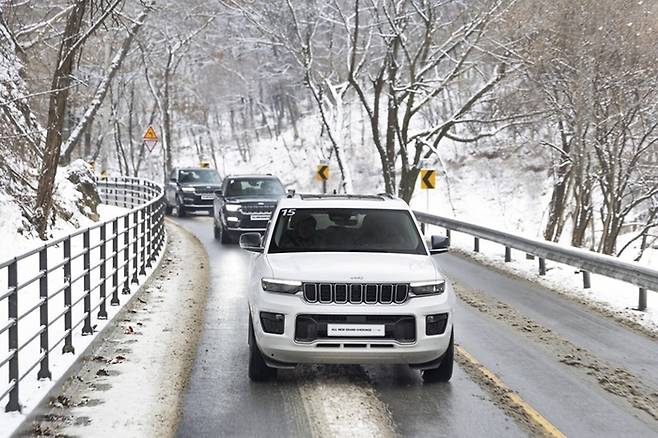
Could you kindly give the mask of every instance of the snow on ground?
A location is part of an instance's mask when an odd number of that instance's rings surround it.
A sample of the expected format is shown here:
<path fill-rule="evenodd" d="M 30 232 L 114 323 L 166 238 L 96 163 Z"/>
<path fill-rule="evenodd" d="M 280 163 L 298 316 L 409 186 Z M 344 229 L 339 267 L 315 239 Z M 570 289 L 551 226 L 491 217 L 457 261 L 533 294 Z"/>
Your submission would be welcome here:
<path fill-rule="evenodd" d="M 90 226 L 96 222 L 91 219 L 94 215 L 86 205 L 84 214 L 78 208 L 83 195 L 68 178 L 73 172 L 84 178 L 88 173 L 87 164 L 81 160 L 76 160 L 67 167 L 59 168 L 56 177 L 54 193 L 54 199 L 59 208 L 71 215 L 68 221 L 63 220 L 60 216 L 56 216 L 54 227 L 50 231 L 52 240 L 74 232 L 78 229 Z M 0 189 L 0 263 L 38 247 L 44 244 L 37 236 L 26 230 L 30 230 L 31 228 L 21 213 L 21 209 L 12 197 L 10 197 Z M 104 210 L 97 212 L 105 221 L 119 214 L 115 207 L 107 205 L 100 207 Z"/>

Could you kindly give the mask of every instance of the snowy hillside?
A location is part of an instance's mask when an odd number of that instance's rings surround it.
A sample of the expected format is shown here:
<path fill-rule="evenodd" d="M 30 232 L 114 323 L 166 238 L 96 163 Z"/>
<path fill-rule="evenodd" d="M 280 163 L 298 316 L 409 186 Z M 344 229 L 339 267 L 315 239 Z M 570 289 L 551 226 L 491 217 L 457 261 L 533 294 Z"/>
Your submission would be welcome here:
<path fill-rule="evenodd" d="M 25 97 L 28 93 L 20 75 L 21 64 L 15 53 L 15 47 L 10 34 L 0 22 L 0 107 L 4 110 L 0 111 L 0 158 L 0 233 L 3 237 L 3 244 L 0 250 L 0 259 L 4 259 L 35 245 L 36 235 L 31 221 L 33 210 L 44 133 L 31 110 Z M 96 208 L 99 200 L 95 190 L 91 170 L 83 161 L 79 160 L 66 167 L 58 169 L 54 199 L 54 212 L 50 225 L 50 236 L 70 230 L 98 219 Z"/>

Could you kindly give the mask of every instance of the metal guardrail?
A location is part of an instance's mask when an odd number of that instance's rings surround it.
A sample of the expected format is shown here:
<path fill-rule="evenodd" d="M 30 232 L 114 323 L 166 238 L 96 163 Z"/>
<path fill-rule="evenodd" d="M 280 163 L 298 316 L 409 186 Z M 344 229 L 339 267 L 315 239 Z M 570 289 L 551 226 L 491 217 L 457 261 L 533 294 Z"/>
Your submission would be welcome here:
<path fill-rule="evenodd" d="M 0 337 L 7 335 L 8 356 L 0 355 L 0 369 L 6 366 L 9 378 L 7 387 L 0 386 L 0 400 L 9 399 L 4 411 L 20 411 L 19 394 L 20 383 L 39 365 L 37 379 L 51 378 L 48 358 L 63 341 L 62 354 L 75 353 L 72 332 L 82 324 L 82 335 L 93 335 L 92 313 L 98 310 L 97 319 L 107 319 L 106 303 L 109 297 L 111 306 L 119 305 L 119 289 L 123 295 L 130 293 L 130 283 L 136 284 L 156 259 L 165 242 L 163 188 L 148 180 L 130 177 L 97 178 L 97 187 L 103 203 L 131 209 L 123 215 L 77 231 L 67 236 L 49 241 L 42 246 L 0 264 L 0 276 L 4 270 L 7 280 L 5 291 L 0 283 L 0 304 L 6 300 L 8 319 L 0 322 Z M 39 338 L 38 360 L 23 365 L 21 353 L 35 347 L 31 343 Z M 20 323 L 38 317 L 39 330 L 31 333 Z M 63 335 L 54 341 L 49 338 L 60 319 L 63 319 Z M 27 301 L 27 308 L 18 307 Z M 59 307 L 55 313 L 49 307 Z M 74 314 L 80 318 L 73 322 Z M 49 264 L 49 258 L 56 261 Z"/>
<path fill-rule="evenodd" d="M 479 240 L 481 239 L 501 244 L 505 247 L 505 262 L 511 262 L 511 249 L 520 250 L 539 259 L 539 275 L 546 275 L 546 260 L 550 260 L 579 268 L 583 275 L 583 284 L 585 288 L 591 287 L 590 272 L 623 281 L 639 287 L 638 310 L 645 310 L 647 305 L 647 289 L 658 291 L 658 271 L 636 264 L 622 261 L 615 257 L 601 254 L 577 248 L 563 246 L 552 242 L 536 240 L 515 235 L 482 226 L 421 212 L 415 211 L 414 214 L 419 222 L 446 228 L 449 236 L 450 231 L 465 233 L 474 237 L 474 251 L 479 253 Z"/>

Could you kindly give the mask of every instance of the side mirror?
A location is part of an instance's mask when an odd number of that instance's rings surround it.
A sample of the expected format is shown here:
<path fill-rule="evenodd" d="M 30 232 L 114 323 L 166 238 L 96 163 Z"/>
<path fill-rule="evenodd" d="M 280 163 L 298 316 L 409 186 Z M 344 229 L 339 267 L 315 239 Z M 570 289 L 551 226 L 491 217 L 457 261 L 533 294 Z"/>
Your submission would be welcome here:
<path fill-rule="evenodd" d="M 434 255 L 448 252 L 450 244 L 450 240 L 447 236 L 431 235 L 431 241 L 430 254 Z"/>
<path fill-rule="evenodd" d="M 245 233 L 240 236 L 239 243 L 241 248 L 253 252 L 261 253 L 265 250 L 262 245 L 262 239 L 260 233 Z"/>

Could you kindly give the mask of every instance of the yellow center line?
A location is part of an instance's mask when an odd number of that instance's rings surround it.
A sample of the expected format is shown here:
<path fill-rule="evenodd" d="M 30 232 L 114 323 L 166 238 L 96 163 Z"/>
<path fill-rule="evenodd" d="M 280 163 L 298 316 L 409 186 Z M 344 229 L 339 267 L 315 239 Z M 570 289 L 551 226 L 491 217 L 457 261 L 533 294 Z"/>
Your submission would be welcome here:
<path fill-rule="evenodd" d="M 512 403 L 525 412 L 528 418 L 532 421 L 545 432 L 547 436 L 558 438 L 566 438 L 566 436 L 555 426 L 524 400 L 515 392 L 510 389 L 501 379 L 483 365 L 479 363 L 476 359 L 461 346 L 455 344 L 455 349 L 458 354 L 473 366 L 488 380 L 494 385 L 499 388 Z"/>

